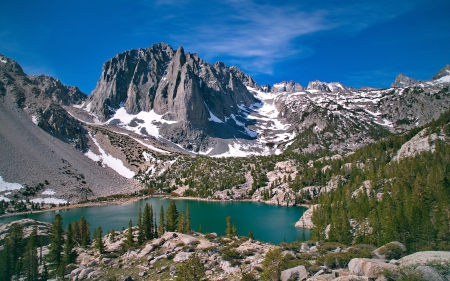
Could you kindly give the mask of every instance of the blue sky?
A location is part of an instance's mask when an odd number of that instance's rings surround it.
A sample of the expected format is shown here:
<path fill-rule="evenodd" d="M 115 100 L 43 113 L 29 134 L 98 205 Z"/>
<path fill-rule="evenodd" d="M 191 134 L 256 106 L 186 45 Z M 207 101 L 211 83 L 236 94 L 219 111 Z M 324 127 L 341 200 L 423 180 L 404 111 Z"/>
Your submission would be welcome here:
<path fill-rule="evenodd" d="M 166 42 L 175 49 L 181 44 L 186 52 L 197 53 L 207 62 L 223 61 L 227 66 L 235 65 L 254 77 L 259 84 L 271 84 L 285 80 L 293 80 L 306 86 L 309 81 L 317 79 L 328 82 L 339 81 L 348 86 L 359 87 L 363 86 L 388 87 L 399 73 L 425 81 L 450 62 L 450 0 L 438 0 L 318 1 L 314 0 L 300 1 L 229 0 L 219 1 L 170 0 L 142 1 L 45 1 L 18 0 L 14 1 L 2 1 L 0 8 L 0 53 L 18 61 L 28 74 L 46 74 L 59 78 L 64 84 L 75 85 L 88 94 L 94 89 L 104 62 L 118 53 L 127 50 L 148 47 L 155 43 Z"/>

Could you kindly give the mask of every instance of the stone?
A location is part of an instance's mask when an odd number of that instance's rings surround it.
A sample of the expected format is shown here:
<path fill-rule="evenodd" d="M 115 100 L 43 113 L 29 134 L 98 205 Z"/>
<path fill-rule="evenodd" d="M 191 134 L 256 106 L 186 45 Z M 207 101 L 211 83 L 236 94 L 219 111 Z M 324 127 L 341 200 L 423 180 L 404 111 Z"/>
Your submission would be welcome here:
<path fill-rule="evenodd" d="M 297 279 L 294 280 L 306 280 L 308 277 L 308 273 L 305 267 L 303 266 L 298 266 L 293 268 L 287 269 L 281 272 L 281 281 L 286 281 L 290 279 L 291 277 L 296 276 Z"/>
<path fill-rule="evenodd" d="M 233 274 L 237 274 L 241 272 L 241 269 L 238 267 L 232 267 L 230 263 L 227 261 L 223 261 L 220 264 L 220 268 L 221 266 L 222 270 L 231 275 Z"/>
<path fill-rule="evenodd" d="M 419 266 L 414 270 L 422 274 L 422 276 L 425 280 L 434 281 L 446 281 L 439 273 L 435 268 L 429 266 L 425 266 L 421 265 L 422 266 Z"/>
<path fill-rule="evenodd" d="M 167 266 L 162 266 L 157 272 L 158 274 L 163 272 L 169 267 Z"/>
<path fill-rule="evenodd" d="M 333 281 L 365 281 L 369 281 L 369 278 L 364 276 L 350 275 L 346 275 L 348 276 L 343 276 L 333 279 Z"/>
<path fill-rule="evenodd" d="M 397 241 L 392 241 L 394 242 L 391 242 L 378 248 L 371 252 L 371 254 L 372 258 L 377 259 L 386 259 L 386 256 L 380 253 L 380 251 L 383 251 L 386 247 L 386 246 L 390 244 L 394 244 L 398 246 L 402 249 L 403 252 L 406 252 L 407 250 L 405 245 Z"/>
<path fill-rule="evenodd" d="M 310 281 L 330 281 L 334 279 L 334 278 L 332 274 L 323 274 L 325 275 L 314 276 L 307 279 L 305 280 Z"/>
<path fill-rule="evenodd" d="M 349 262 L 348 266 L 350 274 L 361 276 L 365 276 L 371 278 L 375 278 L 384 270 L 394 271 L 394 272 L 398 271 L 398 266 L 386 263 L 381 260 L 377 259 L 355 258 Z"/>
<path fill-rule="evenodd" d="M 151 243 L 147 243 L 143 249 L 138 253 L 137 257 L 140 258 L 141 258 L 147 255 L 152 251 L 153 251 L 154 247 Z"/>
<path fill-rule="evenodd" d="M 422 251 L 424 252 L 419 252 L 403 257 L 397 261 L 402 266 L 412 265 L 417 264 L 424 265 L 430 262 L 439 260 L 442 261 L 450 262 L 450 252 L 442 251 Z"/>
<path fill-rule="evenodd" d="M 298 222 L 296 222 L 295 227 L 312 229 L 314 226 L 314 224 L 312 222 L 312 217 L 315 207 L 316 209 L 319 205 L 320 204 L 316 204 L 312 206 L 308 209 L 308 210 L 304 212 L 302 216 Z"/>
<path fill-rule="evenodd" d="M 137 274 L 141 277 L 142 277 L 146 275 L 147 273 L 144 271 L 142 271 Z"/>
<path fill-rule="evenodd" d="M 99 278 L 103 276 L 101 272 L 99 271 L 94 270 L 93 272 L 92 270 L 92 272 L 88 274 L 87 278 L 92 279 Z"/>
<path fill-rule="evenodd" d="M 130 276 L 126 277 L 122 280 L 125 281 L 134 281 L 134 279 Z"/>
<path fill-rule="evenodd" d="M 88 275 L 90 273 L 94 271 L 94 269 L 92 268 L 84 268 L 86 269 L 82 269 L 81 271 L 78 275 L 78 279 L 80 280 L 85 279 Z"/>
<path fill-rule="evenodd" d="M 186 260 L 194 253 L 190 252 L 178 252 L 175 256 L 173 260 L 175 262 L 181 262 Z"/>

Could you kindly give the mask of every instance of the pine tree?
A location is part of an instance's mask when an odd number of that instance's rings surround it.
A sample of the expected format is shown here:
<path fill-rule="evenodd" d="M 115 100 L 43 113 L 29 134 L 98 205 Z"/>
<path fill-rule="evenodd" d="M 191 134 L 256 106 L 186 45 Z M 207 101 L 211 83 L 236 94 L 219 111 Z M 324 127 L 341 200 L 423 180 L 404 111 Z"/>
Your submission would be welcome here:
<path fill-rule="evenodd" d="M 249 230 L 248 237 L 248 238 L 253 240 L 254 238 L 252 231 L 253 230 Z"/>
<path fill-rule="evenodd" d="M 110 234 L 109 239 L 110 243 L 113 243 L 115 239 L 115 232 L 114 228 L 113 228 Z"/>
<path fill-rule="evenodd" d="M 281 272 L 283 268 L 284 263 L 284 259 L 281 251 L 280 248 L 275 248 L 273 249 L 268 251 L 263 262 L 263 271 L 261 275 L 261 280 L 276 281 L 280 280 L 281 274 Z"/>
<path fill-rule="evenodd" d="M 130 218 L 129 222 L 129 226 L 128 231 L 126 236 L 126 240 L 124 245 L 126 249 L 132 248 L 134 245 L 133 231 L 132 226 L 132 221 Z"/>
<path fill-rule="evenodd" d="M 184 227 L 185 225 L 184 213 L 183 210 L 180 214 L 178 224 L 178 230 L 176 230 L 180 233 L 184 233 L 185 231 Z"/>
<path fill-rule="evenodd" d="M 199 233 L 203 233 L 202 229 L 202 225 L 200 223 L 199 228 Z"/>
<path fill-rule="evenodd" d="M 58 266 L 61 262 L 62 261 L 62 257 L 61 253 L 63 249 L 64 241 L 62 223 L 62 218 L 60 214 L 56 214 L 54 220 L 52 224 L 52 230 L 50 238 L 49 253 L 49 261 Z"/>
<path fill-rule="evenodd" d="M 153 227 L 154 229 L 153 222 L 153 210 L 152 205 L 149 205 L 148 202 L 145 206 L 143 216 L 143 223 L 144 237 L 146 240 L 150 240 L 154 238 L 154 232 Z"/>
<path fill-rule="evenodd" d="M 190 210 L 188 202 L 186 205 L 186 209 L 185 224 L 185 232 L 190 232 L 191 230 L 191 225 Z"/>
<path fill-rule="evenodd" d="M 233 224 L 232 223 L 231 218 L 229 215 L 226 219 L 227 227 L 225 231 L 226 235 L 228 238 L 232 238 L 232 237 L 237 235 L 237 229 L 235 225 Z"/>
<path fill-rule="evenodd" d="M 163 205 L 161 205 L 159 216 L 159 221 L 158 232 L 158 236 L 160 237 L 164 234 L 165 230 L 164 211 Z"/>
<path fill-rule="evenodd" d="M 194 254 L 190 255 L 188 259 L 181 263 L 178 267 L 177 277 L 176 281 L 196 281 L 200 280 L 205 277 L 205 269 L 202 263 L 200 258 L 197 253 L 192 253 Z"/>
<path fill-rule="evenodd" d="M 74 220 L 71 225 L 72 230 L 72 234 L 73 240 L 74 241 L 76 245 L 81 245 L 81 239 L 80 228 L 78 223 L 77 220 Z"/>
<path fill-rule="evenodd" d="M 11 227 L 10 233 L 8 235 L 7 240 L 9 240 L 10 247 L 10 256 L 9 256 L 11 263 L 11 267 L 10 269 L 12 274 L 18 276 L 20 275 L 22 267 L 22 258 L 24 251 L 23 229 L 21 225 L 15 222 Z"/>
<path fill-rule="evenodd" d="M 89 223 L 85 220 L 84 216 L 80 217 L 80 221 L 79 225 L 80 231 L 80 242 L 81 242 L 80 246 L 84 248 L 89 245 L 90 241 L 90 236 Z"/>
<path fill-rule="evenodd" d="M 100 226 L 95 230 L 94 235 L 95 243 L 95 247 L 100 254 L 102 254 L 104 251 L 105 246 L 102 239 L 103 232 L 101 226 Z"/>
<path fill-rule="evenodd" d="M 11 240 L 9 237 L 9 233 L 5 240 L 5 244 L 4 245 L 3 250 L 0 254 L 0 269 L 1 267 L 0 274 L 0 280 L 10 280 L 13 274 L 12 265 L 12 258 L 13 245 Z"/>
<path fill-rule="evenodd" d="M 68 264 L 75 263 L 77 254 L 74 250 L 75 244 L 73 237 L 73 229 L 71 224 L 69 223 L 67 227 L 65 243 L 64 249 L 64 253 L 65 263 Z"/>
<path fill-rule="evenodd" d="M 138 232 L 137 243 L 139 246 L 143 244 L 145 237 L 144 222 L 143 224 L 142 218 L 142 214 L 141 209 L 139 209 L 138 218 Z M 145 216 L 145 210 L 144 212 L 144 218 Z"/>
<path fill-rule="evenodd" d="M 171 201 L 171 202 L 168 209 L 166 213 L 166 230 L 170 232 L 173 232 L 177 230 L 178 222 L 178 212 L 174 201 Z"/>

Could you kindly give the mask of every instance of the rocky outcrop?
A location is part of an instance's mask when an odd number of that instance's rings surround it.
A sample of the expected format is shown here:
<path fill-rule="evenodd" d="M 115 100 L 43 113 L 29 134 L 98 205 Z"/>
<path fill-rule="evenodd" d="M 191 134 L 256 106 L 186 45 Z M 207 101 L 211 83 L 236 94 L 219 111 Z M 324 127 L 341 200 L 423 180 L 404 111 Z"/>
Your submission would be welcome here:
<path fill-rule="evenodd" d="M 348 266 L 350 274 L 361 276 L 365 276 L 369 278 L 376 278 L 385 270 L 394 272 L 398 271 L 398 267 L 395 265 L 386 263 L 378 259 L 354 258 L 349 262 Z"/>
<path fill-rule="evenodd" d="M 0 92 L 13 100 L 17 107 L 23 109 L 29 116 L 33 122 L 47 132 L 63 141 L 71 144 L 79 150 L 85 150 L 87 146 L 86 132 L 78 121 L 69 115 L 62 106 L 68 106 L 82 103 L 88 97 L 76 87 L 63 85 L 58 79 L 46 75 L 34 76 L 29 76 L 25 74 L 19 64 L 13 60 L 0 55 L 0 59 L 5 62 L 0 63 Z"/>
<path fill-rule="evenodd" d="M 430 79 L 432 80 L 437 80 L 450 75 L 450 65 L 447 65 L 443 68 Z"/>
<path fill-rule="evenodd" d="M 395 254 L 398 255 L 397 259 L 407 251 L 405 245 L 397 241 L 393 241 L 376 249 L 372 251 L 371 256 L 375 259 L 388 259 L 392 258 L 390 256 Z M 397 253 L 391 253 L 394 249 Z"/>
<path fill-rule="evenodd" d="M 419 252 L 403 257 L 402 258 L 398 260 L 398 263 L 403 266 L 412 265 L 417 264 L 424 265 L 430 262 L 437 261 L 439 261 L 450 262 L 450 252 L 440 251 L 422 251 L 424 252 Z"/>
<path fill-rule="evenodd" d="M 6 236 L 10 231 L 12 225 L 16 223 L 20 225 L 23 229 L 24 239 L 27 240 L 31 234 L 36 223 L 37 236 L 41 239 L 42 238 L 43 246 L 48 245 L 50 238 L 49 239 L 51 228 L 51 224 L 45 222 L 37 221 L 30 219 L 22 219 L 20 220 L 14 221 L 10 223 L 4 224 L 0 224 L 0 241 L 5 241 Z"/>
<path fill-rule="evenodd" d="M 417 82 L 416 79 L 408 77 L 403 74 L 399 74 L 391 85 L 392 88 L 397 88 L 408 87 L 413 85 Z"/>
<path fill-rule="evenodd" d="M 304 87 L 302 85 L 291 80 L 292 81 L 286 82 L 288 81 L 283 81 L 279 83 L 275 84 L 271 87 L 271 92 L 276 93 L 280 92 L 284 92 L 291 93 L 300 91 L 304 90 Z"/>
<path fill-rule="evenodd" d="M 302 280 L 306 280 L 308 277 L 308 273 L 305 267 L 303 266 L 299 266 L 285 270 L 281 272 L 281 281 L 284 281 L 293 280 L 293 279 L 301 281 Z"/>
<path fill-rule="evenodd" d="M 427 133 L 428 129 L 424 129 L 408 141 L 402 145 L 400 149 L 398 150 L 397 155 L 393 157 L 393 161 L 398 161 L 405 158 L 412 157 L 420 153 L 425 151 L 434 152 L 435 148 L 435 142 L 439 139 L 443 140 L 444 138 L 443 136 L 439 136 L 435 133 L 429 134 Z"/>
<path fill-rule="evenodd" d="M 312 221 L 312 216 L 315 208 L 316 208 L 320 205 L 318 204 L 314 204 L 316 205 L 312 205 L 308 210 L 304 212 L 302 216 L 298 222 L 296 222 L 295 227 L 299 227 L 312 229 L 314 226 L 313 222 Z"/>

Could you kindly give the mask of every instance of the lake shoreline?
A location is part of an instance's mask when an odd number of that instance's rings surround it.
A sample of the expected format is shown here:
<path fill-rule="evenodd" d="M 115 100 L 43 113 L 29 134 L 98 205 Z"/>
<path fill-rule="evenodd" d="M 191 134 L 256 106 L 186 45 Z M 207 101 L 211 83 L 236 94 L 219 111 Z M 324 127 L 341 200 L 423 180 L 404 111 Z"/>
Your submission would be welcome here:
<path fill-rule="evenodd" d="M 82 203 L 78 203 L 72 204 L 65 206 L 57 206 L 52 208 L 40 210 L 29 211 L 23 212 L 11 213 L 0 215 L 0 218 L 21 215 L 49 212 L 53 212 L 63 210 L 79 208 L 101 206 L 116 205 L 120 205 L 132 203 L 137 201 L 146 199 L 151 198 L 157 198 L 175 200 L 189 200 L 194 201 L 217 202 L 247 202 L 264 203 L 270 205 L 276 205 L 262 201 L 252 200 L 254 199 L 222 200 L 212 199 L 196 197 L 184 196 L 173 196 L 166 194 L 156 194 L 156 195 L 137 197 L 130 197 L 125 199 L 121 199 L 104 201 L 97 201 Z M 279 206 L 282 207 L 301 207 L 307 208 L 311 207 L 307 204 L 300 204 L 293 206 Z"/>

